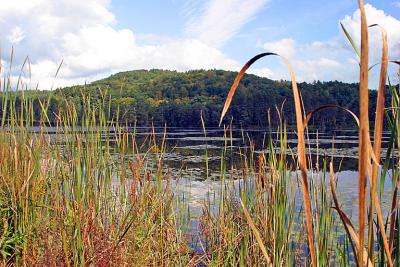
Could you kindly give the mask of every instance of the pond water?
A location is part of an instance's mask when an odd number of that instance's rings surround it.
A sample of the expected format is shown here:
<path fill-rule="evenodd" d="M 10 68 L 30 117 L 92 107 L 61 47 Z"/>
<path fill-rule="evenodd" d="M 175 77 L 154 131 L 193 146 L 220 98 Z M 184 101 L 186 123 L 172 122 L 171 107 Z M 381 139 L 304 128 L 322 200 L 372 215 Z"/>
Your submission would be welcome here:
<path fill-rule="evenodd" d="M 205 134 L 203 129 L 192 129 L 168 128 L 165 134 L 167 148 L 163 158 L 164 165 L 168 167 L 173 182 L 171 184 L 176 196 L 184 198 L 193 214 L 198 213 L 206 200 L 223 186 L 220 180 L 221 174 L 221 153 L 225 145 L 228 151 L 225 157 L 227 164 L 227 169 L 240 176 L 240 169 L 239 154 L 250 150 L 250 144 L 254 144 L 254 155 L 267 152 L 266 145 L 270 135 L 275 140 L 279 140 L 279 133 L 265 129 L 248 129 L 244 130 L 238 129 L 226 132 L 227 138 L 224 138 L 224 129 L 208 129 Z M 358 130 L 347 129 L 343 130 L 334 129 L 321 132 L 314 130 L 308 130 L 307 147 L 307 153 L 312 160 L 314 168 L 316 162 L 319 162 L 320 171 L 315 171 L 309 179 L 320 180 L 323 176 L 322 170 L 324 156 L 330 160 L 333 151 L 334 157 L 335 173 L 338 179 L 337 193 L 345 212 L 355 219 L 358 215 Z M 389 170 L 384 186 L 384 191 L 381 201 L 386 217 L 390 204 L 390 199 L 392 187 L 391 174 Z M 146 128 L 136 128 L 136 135 L 140 144 L 152 131 L 159 141 L 164 137 L 164 128 L 157 128 L 153 130 Z M 295 132 L 288 130 L 287 136 L 288 152 L 288 160 L 292 159 L 290 154 L 296 154 L 297 136 Z M 381 158 L 385 158 L 390 138 L 390 132 L 383 132 Z M 235 179 L 233 183 L 242 183 L 242 179 Z M 208 179 L 206 168 L 206 160 L 208 165 Z M 299 198 L 299 205 L 303 202 Z M 394 157 L 398 157 L 397 151 Z M 214 201 L 218 204 L 218 198 Z M 227 183 L 232 182 L 228 179 Z M 278 149 L 274 150 L 279 153 Z"/>
<path fill-rule="evenodd" d="M 207 129 L 205 133 L 202 129 L 167 128 L 164 134 L 164 128 L 143 128 L 127 129 L 131 132 L 135 131 L 136 138 L 139 145 L 150 140 L 155 137 L 159 145 L 165 134 L 166 150 L 163 156 L 163 166 L 168 169 L 172 179 L 171 185 L 176 196 L 185 199 L 194 216 L 198 215 L 206 200 L 223 186 L 220 180 L 221 174 L 221 154 L 225 145 L 228 152 L 225 157 L 229 172 L 237 173 L 237 177 L 241 177 L 240 154 L 250 150 L 250 143 L 254 148 L 254 154 L 268 153 L 266 146 L 270 136 L 275 140 L 279 140 L 279 133 L 265 129 L 239 129 L 227 130 L 225 139 L 223 128 Z M 315 171 L 309 179 L 319 180 L 323 177 L 322 170 L 324 156 L 330 160 L 333 151 L 334 155 L 335 174 L 338 178 L 338 195 L 345 212 L 355 219 L 358 214 L 358 133 L 356 129 L 334 129 L 321 132 L 314 130 L 308 130 L 306 145 L 308 157 L 312 159 L 314 169 L 318 161 L 320 171 Z M 389 171 L 384 186 L 384 192 L 381 200 L 385 217 L 389 209 L 392 186 L 391 179 L 391 172 Z M 291 154 L 296 155 L 297 137 L 295 131 L 287 130 L 288 160 L 292 159 Z M 383 132 L 381 158 L 385 158 L 390 138 L 390 132 Z M 104 138 L 113 140 L 113 129 L 105 129 Z M 47 127 L 46 131 L 57 141 L 56 129 Z M 156 155 L 146 155 L 151 159 L 156 163 Z M 233 183 L 244 182 L 240 179 L 234 179 Z M 39 132 L 39 128 L 32 130 Z M 394 157 L 398 157 L 397 150 Z M 301 204 L 300 198 L 297 203 Z M 219 199 L 215 199 L 216 204 Z M 278 149 L 274 150 L 279 153 Z"/>

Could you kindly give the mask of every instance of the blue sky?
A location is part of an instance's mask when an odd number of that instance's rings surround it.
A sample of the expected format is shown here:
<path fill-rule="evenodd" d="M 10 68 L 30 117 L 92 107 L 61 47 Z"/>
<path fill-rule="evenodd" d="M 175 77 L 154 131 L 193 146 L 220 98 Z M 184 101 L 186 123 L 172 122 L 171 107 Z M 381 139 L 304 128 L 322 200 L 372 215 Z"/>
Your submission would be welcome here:
<path fill-rule="evenodd" d="M 357 0 L 318 1 L 300 0 L 156 0 L 139 1 L 119 0 L 13 0 L 0 0 L 0 12 L 7 15 L 0 17 L 0 37 L 5 65 L 12 46 L 15 50 L 17 66 L 28 54 L 32 64 L 32 85 L 39 83 L 44 89 L 54 83 L 56 87 L 92 81 L 123 70 L 157 68 L 183 71 L 191 69 L 216 69 L 236 70 L 251 57 L 257 53 L 268 51 L 277 52 L 287 57 L 293 63 L 299 81 L 328 80 L 356 81 L 358 77 L 357 59 L 343 36 L 338 23 L 342 21 L 357 41 L 359 22 Z M 390 57 L 398 60 L 400 56 L 400 0 L 376 1 L 365 1 L 369 23 L 379 23 L 388 30 Z M 276 58 L 256 63 L 249 72 L 273 79 L 288 79 L 287 70 Z M 379 30 L 371 30 L 371 63 L 379 60 L 380 36 Z M 55 82 L 53 76 L 62 59 L 64 63 Z M 376 81 L 376 73 L 370 77 L 373 88 Z M 391 69 L 391 74 L 394 78 L 395 69 Z"/>

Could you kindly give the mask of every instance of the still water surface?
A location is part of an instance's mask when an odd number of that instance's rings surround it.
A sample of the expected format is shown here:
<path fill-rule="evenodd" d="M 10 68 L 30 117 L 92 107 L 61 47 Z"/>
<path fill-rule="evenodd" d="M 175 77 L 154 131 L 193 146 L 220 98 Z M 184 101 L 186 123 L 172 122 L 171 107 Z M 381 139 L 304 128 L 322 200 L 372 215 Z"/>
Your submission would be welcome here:
<path fill-rule="evenodd" d="M 215 195 L 223 185 L 220 180 L 221 174 L 221 156 L 225 145 L 228 152 L 225 157 L 228 172 L 236 174 L 233 180 L 229 181 L 229 173 L 227 182 L 236 184 L 244 182 L 236 177 L 242 177 L 241 172 L 240 153 L 249 153 L 251 144 L 254 148 L 254 154 L 268 153 L 266 146 L 270 136 L 275 140 L 279 140 L 279 133 L 265 129 L 238 129 L 226 132 L 226 139 L 224 135 L 224 130 L 220 128 L 208 129 L 205 134 L 202 129 L 167 128 L 164 134 L 164 128 L 134 128 L 127 131 L 134 132 L 138 143 L 149 142 L 155 137 L 159 145 L 164 137 L 167 147 L 163 157 L 163 164 L 170 174 L 172 179 L 171 186 L 176 197 L 184 199 L 188 204 L 193 216 L 198 215 L 206 200 Z M 330 160 L 333 150 L 335 170 L 338 180 L 337 188 L 340 201 L 345 211 L 350 217 L 357 218 L 358 176 L 357 172 L 358 146 L 358 135 L 357 130 L 340 130 L 335 129 L 322 132 L 314 130 L 309 130 L 306 144 L 308 156 L 312 159 L 314 168 L 319 163 L 318 167 L 322 170 L 324 156 Z M 384 186 L 384 191 L 381 201 L 386 216 L 389 206 L 392 188 L 391 175 L 389 170 Z M 288 130 L 287 136 L 288 152 L 287 150 L 289 162 L 292 155 L 296 155 L 297 137 L 296 132 Z M 390 138 L 390 132 L 384 132 L 382 142 L 383 148 L 381 158 L 385 158 Z M 317 181 L 323 177 L 323 171 L 314 171 L 309 178 Z M 113 140 L 113 129 L 106 129 L 104 133 L 104 139 Z M 44 130 L 57 141 L 57 131 L 53 128 L 48 128 Z M 157 155 L 147 155 L 153 162 L 156 167 Z M 298 202 L 301 206 L 301 195 L 297 194 Z M 217 206 L 219 199 L 213 199 Z M 397 150 L 393 157 L 398 158 Z M 206 161 L 208 165 L 208 173 L 206 167 Z M 278 142 L 275 147 L 279 147 Z"/>
<path fill-rule="evenodd" d="M 205 134 L 203 129 L 192 129 L 168 128 L 165 134 L 167 148 L 163 158 L 164 165 L 167 166 L 172 178 L 171 185 L 176 196 L 184 199 L 189 203 L 189 207 L 194 215 L 200 211 L 206 200 L 215 195 L 223 185 L 220 180 L 221 174 L 221 157 L 224 146 L 227 146 L 227 153 L 225 159 L 227 163 L 228 177 L 231 171 L 241 177 L 240 153 L 250 152 L 250 144 L 254 144 L 254 155 L 267 152 L 266 145 L 270 135 L 275 140 L 279 140 L 279 133 L 263 129 L 252 129 L 227 131 L 225 139 L 223 129 L 208 129 Z M 314 171 L 309 178 L 317 181 L 323 178 L 323 168 L 324 156 L 330 160 L 333 150 L 335 170 L 338 181 L 338 195 L 345 212 L 355 219 L 358 215 L 358 175 L 357 171 L 358 165 L 358 134 L 356 130 L 338 130 L 334 129 L 322 132 L 314 131 L 308 131 L 307 152 L 315 167 L 318 158 L 320 171 Z M 392 188 L 391 175 L 389 170 L 384 186 L 384 191 L 381 201 L 386 216 L 389 208 Z M 288 154 L 296 154 L 297 136 L 294 131 L 287 131 Z M 151 128 L 136 128 L 136 135 L 139 143 L 154 132 Z M 383 148 L 381 158 L 385 158 L 390 138 L 390 132 L 384 132 L 382 143 Z M 159 141 L 164 137 L 164 128 L 155 128 L 154 134 Z M 243 183 L 240 178 L 225 183 Z M 298 204 L 302 204 L 301 195 L 297 194 Z M 208 179 L 206 168 L 206 159 L 208 163 Z M 216 206 L 219 199 L 214 199 Z M 291 155 L 287 155 L 290 162 Z M 398 157 L 397 151 L 394 157 Z"/>

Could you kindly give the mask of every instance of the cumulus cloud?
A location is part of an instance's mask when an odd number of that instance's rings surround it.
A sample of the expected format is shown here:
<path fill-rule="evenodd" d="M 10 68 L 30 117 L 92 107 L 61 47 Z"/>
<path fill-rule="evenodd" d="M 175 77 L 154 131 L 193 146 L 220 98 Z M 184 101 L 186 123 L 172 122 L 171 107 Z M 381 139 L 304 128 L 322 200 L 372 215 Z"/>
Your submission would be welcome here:
<path fill-rule="evenodd" d="M 380 10 L 369 4 L 365 4 L 365 8 L 367 16 L 367 21 L 369 25 L 374 24 L 378 24 L 384 28 L 387 32 L 388 37 L 389 53 L 389 58 L 396 58 L 400 56 L 400 21 L 392 16 L 387 14 L 382 10 Z M 354 39 L 359 45 L 360 41 L 360 36 L 359 32 L 360 26 L 360 11 L 356 10 L 352 16 L 346 16 L 342 21 L 346 28 L 351 34 L 354 38 Z M 370 50 L 372 54 L 372 60 L 378 61 L 379 57 L 380 50 L 381 44 L 381 34 L 379 28 L 374 28 L 369 31 L 370 35 L 369 34 L 370 46 L 371 46 Z"/>
<path fill-rule="evenodd" d="M 259 45 L 263 48 L 268 51 L 273 52 L 290 59 L 294 56 L 296 49 L 295 45 L 295 40 L 294 40 L 290 38 L 287 38 L 283 39 L 271 42 L 267 42 L 263 44 Z"/>
<path fill-rule="evenodd" d="M 345 69 L 345 65 L 340 61 L 344 58 L 348 58 L 352 55 L 350 51 L 339 44 L 344 40 L 338 40 L 338 38 L 323 42 L 317 41 L 311 43 L 301 44 L 290 38 L 285 38 L 283 39 L 277 40 L 264 43 L 260 43 L 256 46 L 263 48 L 265 51 L 277 53 L 287 58 L 294 66 L 297 80 L 311 82 L 315 80 L 345 80 L 350 81 L 356 79 L 356 76 L 353 76 L 351 72 L 348 72 L 349 69 L 346 65 L 347 71 L 343 71 L 343 76 L 340 69 Z M 288 71 L 285 64 L 281 64 L 276 66 L 273 77 L 279 79 L 289 79 Z"/>
<path fill-rule="evenodd" d="M 7 38 L 10 43 L 17 44 L 22 41 L 25 37 L 25 35 L 23 31 L 20 27 L 17 26 L 13 28 L 10 33 L 7 37 Z"/>
<path fill-rule="evenodd" d="M 267 51 L 276 52 L 290 59 L 296 70 L 297 77 L 299 81 L 329 80 L 339 80 L 351 82 L 358 80 L 359 74 L 358 62 L 355 54 L 343 34 L 339 34 L 330 40 L 316 41 L 309 43 L 299 43 L 292 39 L 288 38 L 266 42 L 257 45 Z M 369 4 L 365 5 L 368 24 L 373 24 L 377 23 L 386 29 L 388 35 L 389 49 L 389 55 L 390 59 L 399 59 L 400 55 L 400 20 L 391 16 Z M 360 45 L 360 11 L 356 10 L 353 14 L 344 17 L 342 22 L 357 44 Z M 378 27 L 370 30 L 370 65 L 380 61 L 381 45 L 381 34 Z M 288 75 L 285 66 L 280 66 L 275 72 L 275 77 L 280 76 L 287 79 Z M 371 77 L 376 80 L 377 76 L 373 74 Z"/>
<path fill-rule="evenodd" d="M 269 68 L 254 68 L 247 71 L 248 73 L 256 75 L 261 77 L 265 77 L 270 79 L 274 79 L 276 78 L 274 72 Z"/>
<path fill-rule="evenodd" d="M 137 35 L 130 29 L 121 29 L 117 27 L 117 20 L 111 11 L 110 0 L 16 0 L 10 1 L 0 0 L 0 29 L 0 36 L 3 52 L 2 59 L 11 54 L 11 47 L 14 46 L 14 65 L 22 64 L 26 55 L 30 56 L 31 63 L 32 88 L 38 81 L 40 88 L 50 88 L 54 81 L 54 75 L 61 61 L 63 65 L 54 84 L 57 87 L 92 81 L 119 71 L 156 68 L 178 70 L 219 68 L 229 70 L 239 70 L 243 62 L 239 62 L 224 53 L 221 47 L 231 38 L 267 4 L 270 0 L 189 0 L 185 2 L 181 13 L 187 20 L 185 27 L 186 35 L 181 38 L 163 38 L 149 34 L 147 42 L 139 44 Z M 302 44 L 290 37 L 257 44 L 264 49 L 279 53 L 291 59 L 295 67 L 299 81 L 326 80 L 335 79 L 354 82 L 358 77 L 358 68 L 354 54 L 346 43 L 345 38 L 339 35 L 331 39 Z M 390 57 L 397 60 L 400 56 L 400 21 L 370 5 L 365 5 L 369 23 L 378 23 L 388 30 Z M 286 68 L 280 66 L 276 69 L 256 66 L 248 71 L 259 76 L 278 79 L 288 79 Z M 359 38 L 359 11 L 355 11 L 353 15 L 344 17 L 343 22 L 357 42 Z M 371 54 L 376 62 L 379 58 L 380 44 L 380 32 L 374 28 L 371 32 Z M 3 60 L 3 66 L 8 64 Z"/>
<path fill-rule="evenodd" d="M 138 44 L 135 33 L 129 29 L 116 29 L 116 18 L 110 10 L 110 0 L 61 0 L 57 1 L 49 0 L 15 0 L 0 4 L 0 26 L 2 30 L 0 37 L 6 49 L 4 53 L 9 56 L 12 45 L 16 55 L 14 62 L 21 64 L 24 60 L 25 56 L 29 55 L 32 62 L 31 68 L 32 84 L 39 82 L 39 88 L 50 88 L 54 81 L 54 75 L 62 59 L 63 65 L 53 86 L 57 87 L 92 81 L 118 71 L 155 68 L 179 70 L 220 68 L 225 69 L 236 70 L 241 66 L 238 62 L 232 59 L 215 46 L 196 36 L 179 39 L 171 39 L 144 45 Z M 214 19 L 212 15 L 215 4 L 205 7 L 210 10 L 202 20 L 205 24 L 207 19 Z M 246 16 L 241 16 L 240 23 L 234 23 L 236 30 L 246 21 Z M 228 33 L 224 39 L 231 37 L 232 33 Z M 248 12 L 247 16 L 251 16 L 253 12 Z M 234 2 L 225 4 L 238 4 Z"/>

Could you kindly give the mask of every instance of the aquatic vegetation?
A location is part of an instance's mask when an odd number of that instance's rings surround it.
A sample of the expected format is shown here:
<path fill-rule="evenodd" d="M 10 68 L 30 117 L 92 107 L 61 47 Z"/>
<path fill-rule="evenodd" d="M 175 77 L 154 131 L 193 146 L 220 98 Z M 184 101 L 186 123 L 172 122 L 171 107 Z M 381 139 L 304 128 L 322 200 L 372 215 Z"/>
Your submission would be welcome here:
<path fill-rule="evenodd" d="M 282 59 L 289 69 L 295 108 L 296 126 L 295 137 L 288 128 L 283 106 L 277 109 L 272 123 L 270 110 L 267 115 L 270 127 L 262 132 L 262 144 L 257 144 L 245 130 L 237 129 L 230 123 L 219 129 L 206 130 L 207 120 L 199 113 L 199 124 L 203 128 L 179 132 L 168 132 L 166 128 L 137 128 L 111 111 L 112 97 L 107 90 L 99 89 L 100 98 L 96 101 L 82 88 L 81 93 L 83 106 L 77 107 L 75 102 L 66 97 L 61 98 L 63 104 L 55 107 L 51 97 L 34 98 L 36 91 L 29 91 L 22 78 L 12 85 L 11 70 L 2 69 L 0 149 L 0 262 L 6 266 L 60 265 L 65 266 L 89 265 L 100 266 L 283 266 L 304 265 L 309 266 L 388 265 L 400 265 L 400 216 L 398 202 L 400 132 L 399 85 L 386 86 L 387 72 L 388 60 L 386 34 L 382 28 L 382 58 L 372 142 L 370 130 L 368 76 L 368 29 L 362 1 L 359 1 L 362 20 L 360 50 L 343 26 L 346 36 L 360 57 L 360 111 L 356 112 L 333 105 L 325 105 L 306 113 L 293 69 L 287 59 Z M 335 137 L 308 129 L 308 123 L 317 112 L 333 108 L 343 109 L 354 121 L 354 130 L 345 135 Z M 344 158 L 354 160 L 359 164 L 358 193 L 346 197 L 342 189 L 345 182 L 340 171 Z M 273 53 L 263 53 L 252 58 L 238 74 L 231 88 L 222 113 L 221 122 L 247 69 L 256 61 L 267 56 L 279 56 Z M 384 106 L 387 88 L 391 97 L 391 106 Z M 384 136 L 384 119 L 389 126 Z M 358 172 L 349 172 L 347 176 L 356 176 Z M 177 146 L 168 145 L 177 140 Z M 357 207 L 351 207 L 355 200 Z"/>

